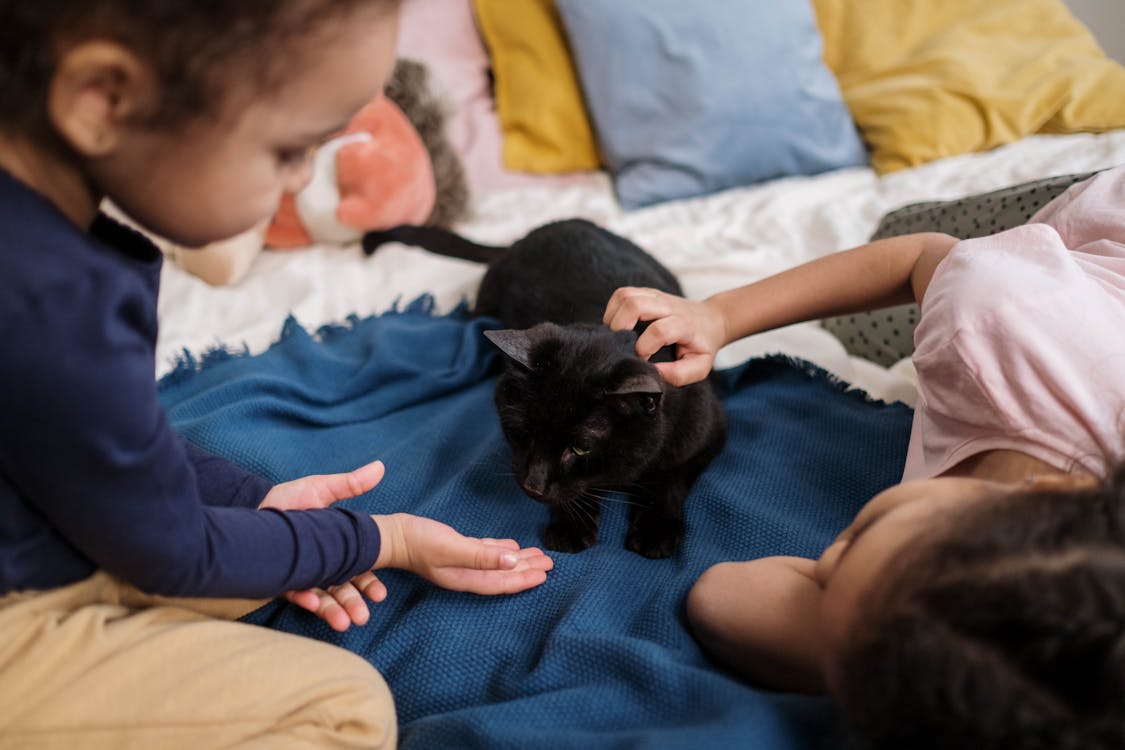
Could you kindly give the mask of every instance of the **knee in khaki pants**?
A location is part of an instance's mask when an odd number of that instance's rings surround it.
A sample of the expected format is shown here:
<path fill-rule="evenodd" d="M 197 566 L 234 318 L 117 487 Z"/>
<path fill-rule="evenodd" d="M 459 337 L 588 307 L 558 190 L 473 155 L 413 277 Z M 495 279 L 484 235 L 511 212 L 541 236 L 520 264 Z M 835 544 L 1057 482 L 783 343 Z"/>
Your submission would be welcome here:
<path fill-rule="evenodd" d="M 354 654 L 320 642 L 241 623 L 212 619 L 201 611 L 236 617 L 252 609 L 256 602 L 211 600 L 182 600 L 148 597 L 100 572 L 82 582 L 47 592 L 13 594 L 0 600 L 0 742 L 0 748 L 255 748 L 394 748 L 398 730 L 390 691 L 377 671 Z"/>

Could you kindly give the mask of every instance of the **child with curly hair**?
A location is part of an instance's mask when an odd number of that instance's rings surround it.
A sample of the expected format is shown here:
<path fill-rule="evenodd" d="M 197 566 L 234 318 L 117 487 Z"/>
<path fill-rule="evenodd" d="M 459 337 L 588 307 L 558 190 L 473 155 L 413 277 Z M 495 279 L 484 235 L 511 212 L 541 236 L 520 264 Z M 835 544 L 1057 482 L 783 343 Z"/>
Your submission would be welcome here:
<path fill-rule="evenodd" d="M 1125 451 L 1125 166 L 1087 178 L 1044 207 L 1024 226 L 970 241 L 932 232 L 878 240 L 696 302 L 637 287 L 618 290 L 607 306 L 605 322 L 617 330 L 652 321 L 635 345 L 643 358 L 674 343 L 678 360 L 657 365 L 668 383 L 680 385 L 705 378 L 720 347 L 743 336 L 792 323 L 917 301 L 922 311 L 914 342 L 919 394 L 902 483 L 874 497 L 817 560 L 786 556 L 717 564 L 702 575 L 687 597 L 688 618 L 703 647 L 751 681 L 774 689 L 831 693 L 841 702 L 860 738 L 873 748 L 1115 748 L 1125 746 L 1125 468 L 1116 468 Z"/>
<path fill-rule="evenodd" d="M 509 540 L 471 539 L 436 521 L 403 514 L 373 516 L 330 506 L 375 488 L 385 469 L 378 460 L 343 474 L 309 476 L 276 485 L 193 446 L 172 430 L 158 400 L 154 360 L 161 253 L 139 234 L 98 213 L 106 197 L 149 230 L 184 246 L 198 246 L 245 231 L 273 213 L 283 192 L 295 192 L 309 179 L 309 153 L 382 89 L 393 64 L 398 8 L 395 0 L 0 0 L 0 322 L 0 745 L 24 747 L 394 747 L 397 729 L 393 701 L 380 675 L 365 660 L 326 644 L 231 621 L 273 596 L 284 595 L 339 630 L 368 620 L 363 594 L 377 602 L 387 594 L 374 569 L 403 567 L 445 588 L 482 594 L 515 593 L 542 584 L 553 563 L 539 550 Z"/>

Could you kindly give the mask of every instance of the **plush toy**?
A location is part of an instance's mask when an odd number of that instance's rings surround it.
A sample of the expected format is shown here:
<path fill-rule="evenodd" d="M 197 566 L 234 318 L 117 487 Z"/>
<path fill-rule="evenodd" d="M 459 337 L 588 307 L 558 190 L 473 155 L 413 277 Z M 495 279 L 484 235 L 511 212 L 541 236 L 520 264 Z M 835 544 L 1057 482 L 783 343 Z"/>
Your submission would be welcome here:
<path fill-rule="evenodd" d="M 448 226 L 463 216 L 468 205 L 468 191 L 462 165 L 444 134 L 448 113 L 432 90 L 427 69 L 421 63 L 399 59 L 385 93 L 359 111 L 341 134 L 319 147 L 313 157 L 313 175 L 308 185 L 296 194 L 284 196 L 276 214 L 268 222 L 234 238 L 197 249 L 165 247 L 169 257 L 190 272 L 215 285 L 237 283 L 246 273 L 263 248 L 292 249 L 315 244 L 347 244 L 357 241 L 366 231 L 389 228 L 402 223 Z"/>
<path fill-rule="evenodd" d="M 468 182 L 461 158 L 452 145 L 448 133 L 448 124 L 454 115 L 450 98 L 439 91 L 440 85 L 434 82 L 426 65 L 409 59 L 399 59 L 385 90 L 387 98 L 399 106 L 419 134 L 429 155 L 433 171 L 436 193 L 434 208 L 425 223 L 433 226 L 448 227 L 465 216 L 468 208 L 469 198 Z"/>
<path fill-rule="evenodd" d="M 397 105 L 385 97 L 380 97 L 361 109 L 342 133 L 320 146 L 314 154 L 311 181 L 298 193 L 285 195 L 265 234 L 265 244 L 275 248 L 303 247 L 315 243 L 345 244 L 357 240 L 365 230 L 376 226 L 387 227 L 402 223 L 419 224 L 426 222 L 433 209 L 436 193 L 432 165 L 420 136 Z"/>

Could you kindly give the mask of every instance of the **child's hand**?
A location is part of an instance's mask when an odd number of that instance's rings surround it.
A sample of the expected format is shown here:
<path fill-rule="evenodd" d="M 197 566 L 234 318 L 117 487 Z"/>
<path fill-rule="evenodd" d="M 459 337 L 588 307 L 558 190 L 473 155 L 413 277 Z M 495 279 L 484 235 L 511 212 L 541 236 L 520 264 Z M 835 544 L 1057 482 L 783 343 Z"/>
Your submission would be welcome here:
<path fill-rule="evenodd" d="M 515 540 L 476 539 L 464 536 L 448 525 L 429 519 L 402 513 L 390 515 L 373 516 L 381 531 L 381 551 L 374 568 L 394 567 L 408 570 L 446 589 L 487 595 L 517 593 L 545 582 L 547 571 L 553 568 L 553 560 L 537 548 L 521 548 Z"/>
<path fill-rule="evenodd" d="M 374 488 L 383 479 L 385 468 L 381 461 L 377 460 L 349 472 L 323 475 L 311 475 L 274 486 L 260 503 L 259 508 L 272 508 L 280 510 L 297 510 L 325 508 L 337 501 L 357 496 Z"/>
<path fill-rule="evenodd" d="M 359 495 L 374 488 L 384 476 L 385 468 L 381 461 L 375 461 L 349 472 L 325 475 L 311 475 L 273 486 L 258 508 L 272 508 L 280 510 L 297 510 L 325 508 L 337 501 Z M 364 625 L 369 618 L 369 611 L 363 595 L 378 603 L 386 597 L 386 588 L 370 570 L 345 583 L 325 589 L 317 588 L 286 592 L 283 598 L 317 615 L 336 631 L 345 631 L 351 624 Z"/>
<path fill-rule="evenodd" d="M 616 330 L 631 330 L 640 321 L 653 321 L 639 337 L 636 346 L 637 355 L 646 360 L 664 346 L 675 344 L 677 360 L 669 363 L 654 363 L 666 382 L 675 386 L 682 386 L 705 379 L 712 368 L 716 353 L 726 342 L 726 322 L 720 310 L 706 301 L 698 302 L 649 288 L 623 287 L 615 291 L 607 305 L 602 321 L 610 328 Z"/>
<path fill-rule="evenodd" d="M 370 612 L 364 596 L 376 603 L 383 601 L 387 594 L 386 588 L 373 572 L 367 571 L 345 583 L 325 589 L 318 588 L 287 592 L 281 596 L 288 601 L 311 612 L 322 619 L 335 630 L 341 632 L 345 631 L 353 624 L 359 626 L 363 625 L 369 620 Z"/>

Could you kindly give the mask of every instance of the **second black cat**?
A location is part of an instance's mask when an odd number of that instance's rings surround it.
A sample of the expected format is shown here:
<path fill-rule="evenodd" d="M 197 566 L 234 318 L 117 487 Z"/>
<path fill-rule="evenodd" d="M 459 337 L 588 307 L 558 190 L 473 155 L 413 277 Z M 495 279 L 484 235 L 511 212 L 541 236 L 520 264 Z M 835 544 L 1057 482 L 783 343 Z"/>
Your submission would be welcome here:
<path fill-rule="evenodd" d="M 681 295 L 678 282 L 668 270 L 635 244 L 588 221 L 573 219 L 544 225 L 507 247 L 481 246 L 449 231 L 432 227 L 404 226 L 365 235 L 362 246 L 368 254 L 390 240 L 420 246 L 439 254 L 488 263 L 473 311 L 475 315 L 497 318 L 506 329 L 485 333 L 509 358 L 494 391 L 501 427 L 511 449 L 516 480 L 529 496 L 552 507 L 544 541 L 551 550 L 578 552 L 597 543 L 601 502 L 617 491 L 628 497 L 631 517 L 625 547 L 649 558 L 665 558 L 677 551 L 684 533 L 683 504 L 693 483 L 724 445 L 726 434 L 725 414 L 709 380 L 678 389 L 665 383 L 654 366 L 635 355 L 636 332 L 609 330 L 600 322 L 609 297 L 620 286 L 645 286 Z M 670 360 L 673 352 L 665 348 L 652 361 Z"/>

